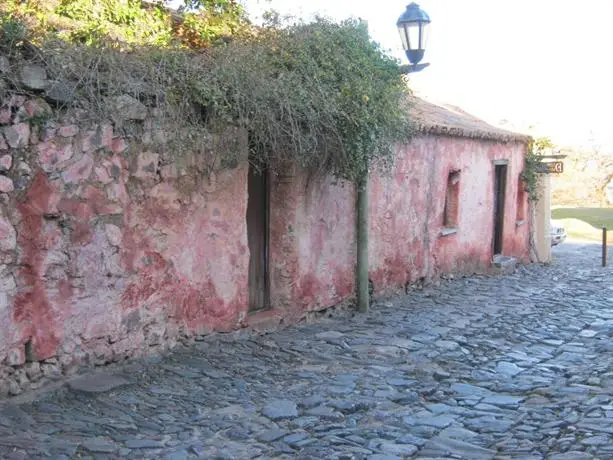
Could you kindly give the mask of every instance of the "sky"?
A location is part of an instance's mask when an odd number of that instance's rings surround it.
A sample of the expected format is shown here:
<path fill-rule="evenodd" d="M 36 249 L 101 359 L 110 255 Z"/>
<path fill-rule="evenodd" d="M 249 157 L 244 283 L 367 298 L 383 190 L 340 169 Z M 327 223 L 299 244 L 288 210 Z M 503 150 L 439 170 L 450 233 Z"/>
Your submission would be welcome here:
<path fill-rule="evenodd" d="M 613 152 L 613 122 L 608 112 L 613 106 L 613 65 L 609 59 L 613 42 L 613 28 L 610 23 L 613 12 L 613 0 L 451 0 L 417 0 L 420 5 L 431 17 L 429 40 L 423 62 L 429 62 L 431 67 L 410 76 L 410 84 L 417 94 L 432 100 L 456 105 L 492 123 L 508 120 L 507 126 L 536 135 L 548 135 L 561 145 L 610 146 Z M 338 19 L 357 17 L 367 20 L 371 35 L 395 56 L 406 61 L 395 24 L 409 1 L 389 0 L 242 0 L 249 14 L 256 19 L 262 11 L 269 9 L 306 18 L 319 13 Z"/>

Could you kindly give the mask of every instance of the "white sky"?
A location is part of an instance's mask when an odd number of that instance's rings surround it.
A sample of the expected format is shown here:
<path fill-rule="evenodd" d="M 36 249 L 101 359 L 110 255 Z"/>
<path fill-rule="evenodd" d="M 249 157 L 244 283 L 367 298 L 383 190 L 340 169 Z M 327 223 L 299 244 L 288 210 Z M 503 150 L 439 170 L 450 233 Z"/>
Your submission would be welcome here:
<path fill-rule="evenodd" d="M 411 86 L 420 94 L 438 101 L 455 104 L 491 122 L 506 119 L 521 130 L 535 124 L 534 134 L 549 135 L 561 143 L 581 143 L 594 142 L 613 146 L 613 120 L 608 113 L 613 104 L 613 66 L 610 59 L 613 42 L 613 0 L 417 0 L 421 7 L 430 15 L 432 22 L 424 61 L 432 65 L 420 73 L 411 75 Z M 251 16 L 256 16 L 267 8 L 307 18 L 318 12 L 337 19 L 353 16 L 367 20 L 372 37 L 399 58 L 405 59 L 395 25 L 397 18 L 411 0 L 284 0 L 242 0 Z"/>

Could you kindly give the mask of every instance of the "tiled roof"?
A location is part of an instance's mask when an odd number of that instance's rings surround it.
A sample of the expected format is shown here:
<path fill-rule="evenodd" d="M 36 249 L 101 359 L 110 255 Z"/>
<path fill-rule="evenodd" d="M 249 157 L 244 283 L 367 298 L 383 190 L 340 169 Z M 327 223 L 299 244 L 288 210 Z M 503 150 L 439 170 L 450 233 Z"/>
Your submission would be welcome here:
<path fill-rule="evenodd" d="M 505 130 L 491 125 L 484 121 L 469 114 L 458 107 L 430 102 L 413 96 L 411 112 L 413 120 L 416 122 L 419 132 L 427 134 L 434 134 L 477 139 L 482 139 L 503 142 L 509 142 L 513 141 L 526 142 L 530 141 L 530 136 Z"/>

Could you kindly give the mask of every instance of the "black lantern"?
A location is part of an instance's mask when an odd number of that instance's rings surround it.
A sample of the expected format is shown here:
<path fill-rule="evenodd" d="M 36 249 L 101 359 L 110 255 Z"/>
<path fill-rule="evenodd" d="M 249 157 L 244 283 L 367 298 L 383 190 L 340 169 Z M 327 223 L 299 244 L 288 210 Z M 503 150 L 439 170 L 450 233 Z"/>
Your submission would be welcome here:
<path fill-rule="evenodd" d="M 418 65 L 423 58 L 425 51 L 428 27 L 431 21 L 427 13 L 422 10 L 419 5 L 413 2 L 408 5 L 405 11 L 399 18 L 397 22 L 397 26 L 400 34 L 404 50 L 409 61 L 412 65 L 411 71 L 417 71 L 429 65 L 425 64 Z"/>

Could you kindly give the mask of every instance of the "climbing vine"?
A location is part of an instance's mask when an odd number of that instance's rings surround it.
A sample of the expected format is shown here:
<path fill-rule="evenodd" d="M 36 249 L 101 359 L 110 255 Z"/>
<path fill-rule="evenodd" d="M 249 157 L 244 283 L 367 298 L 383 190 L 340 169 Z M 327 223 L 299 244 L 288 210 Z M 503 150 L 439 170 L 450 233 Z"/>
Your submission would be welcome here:
<path fill-rule="evenodd" d="M 189 1 L 177 21 L 158 3 L 143 7 L 138 0 L 62 0 L 47 14 L 36 8 L 37 2 L 10 0 L 0 10 L 0 24 L 7 24 L 0 31 L 0 48 L 13 59 L 12 71 L 1 77 L 21 92 L 18 69 L 25 62 L 43 66 L 50 81 L 63 83 L 72 98 L 62 102 L 64 109 L 76 106 L 103 119 L 111 119 L 114 106 L 108 102 L 128 94 L 157 114 L 161 128 L 165 133 L 158 148 L 178 154 L 188 152 L 218 156 L 206 164 L 236 164 L 236 148 L 225 151 L 211 148 L 212 133 L 217 127 L 231 125 L 248 131 L 251 157 L 274 170 L 290 162 L 306 168 L 329 172 L 340 178 L 356 182 L 363 178 L 373 164 L 390 164 L 396 144 L 408 141 L 412 133 L 408 102 L 409 91 L 395 59 L 391 58 L 370 37 L 365 24 L 356 20 L 336 22 L 320 18 L 308 23 L 297 21 L 281 23 L 274 14 L 270 23 L 257 29 L 248 24 L 239 5 L 230 0 Z M 180 27 L 196 27 L 191 20 L 198 21 L 199 33 L 184 33 Z M 54 23 L 43 32 L 35 24 Z M 33 15 L 23 5 L 37 12 Z M 19 24 L 25 24 L 25 34 Z"/>
<path fill-rule="evenodd" d="M 544 154 L 554 148 L 553 142 L 547 137 L 540 137 L 531 141 L 528 146 L 528 150 L 525 158 L 524 169 L 521 176 L 525 186 L 530 201 L 534 202 L 538 201 L 538 176 L 543 170 L 542 162 Z"/>

